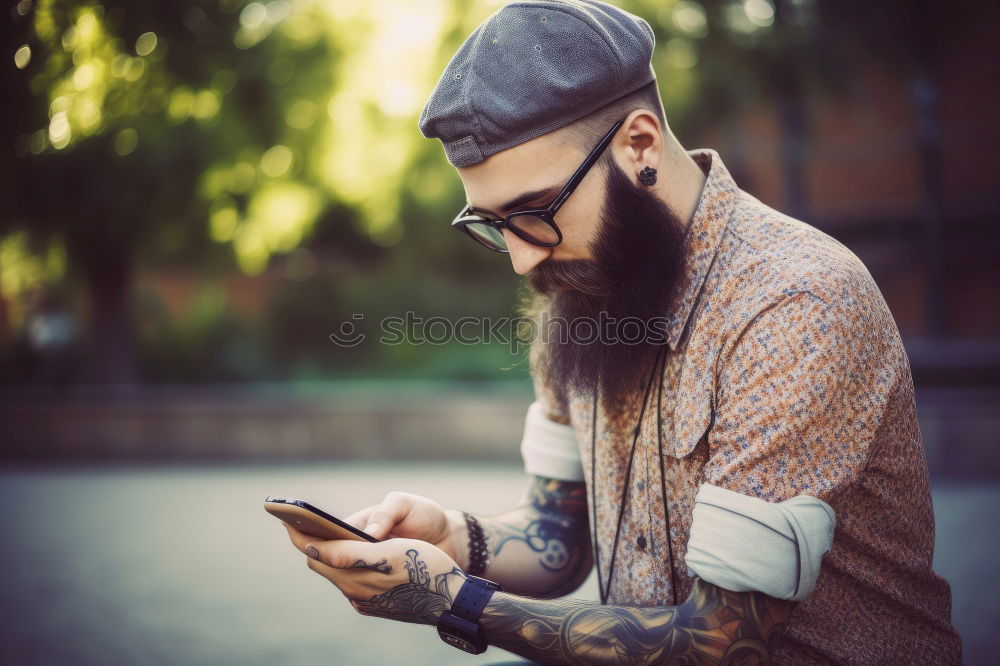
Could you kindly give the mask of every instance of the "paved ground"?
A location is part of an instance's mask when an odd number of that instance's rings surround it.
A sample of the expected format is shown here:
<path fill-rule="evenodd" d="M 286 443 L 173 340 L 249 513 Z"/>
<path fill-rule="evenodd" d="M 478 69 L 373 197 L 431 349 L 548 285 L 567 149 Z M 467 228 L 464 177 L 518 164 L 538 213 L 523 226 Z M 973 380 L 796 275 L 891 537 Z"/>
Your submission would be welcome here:
<path fill-rule="evenodd" d="M 466 656 L 442 644 L 430 627 L 407 625 L 359 616 L 345 603 L 338 591 L 307 569 L 301 556 L 289 546 L 284 529 L 261 509 L 267 494 L 285 494 L 313 499 L 319 505 L 343 512 L 379 500 L 388 489 L 401 489 L 428 495 L 446 504 L 490 513 L 505 509 L 518 497 L 524 481 L 517 466 L 492 466 L 487 474 L 479 468 L 393 462 L 381 464 L 320 464 L 304 466 L 209 466 L 0 468 L 0 560 L 5 576 L 0 614 L 0 651 L 6 663 L 95 665 L 138 664 L 291 664 L 486 664 L 506 661 L 507 654 L 493 648 L 480 658 Z M 967 664 L 993 663 L 986 655 L 999 645 L 995 629 L 1000 624 L 996 516 L 1000 511 L 1000 486 L 947 486 L 935 488 L 939 543 L 934 567 L 954 585 L 954 618 L 966 641 Z M 578 596 L 596 597 L 593 578 Z"/>

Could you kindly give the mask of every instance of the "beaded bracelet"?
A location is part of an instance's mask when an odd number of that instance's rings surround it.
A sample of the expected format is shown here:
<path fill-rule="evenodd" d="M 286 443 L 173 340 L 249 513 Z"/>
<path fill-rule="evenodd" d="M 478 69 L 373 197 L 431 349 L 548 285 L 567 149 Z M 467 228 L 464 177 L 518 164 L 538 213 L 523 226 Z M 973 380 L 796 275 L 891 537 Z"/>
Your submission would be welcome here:
<path fill-rule="evenodd" d="M 481 525 L 475 517 L 467 512 L 462 512 L 467 524 L 469 536 L 469 565 L 466 573 L 475 576 L 481 576 L 485 571 L 488 564 L 488 550 L 485 533 Z"/>

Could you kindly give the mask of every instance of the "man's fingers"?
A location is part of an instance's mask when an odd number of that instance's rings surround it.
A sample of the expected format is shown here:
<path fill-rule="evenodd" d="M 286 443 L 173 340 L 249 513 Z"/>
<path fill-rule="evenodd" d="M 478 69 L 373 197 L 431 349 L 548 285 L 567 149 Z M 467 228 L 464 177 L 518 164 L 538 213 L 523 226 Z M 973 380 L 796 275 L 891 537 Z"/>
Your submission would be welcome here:
<path fill-rule="evenodd" d="M 366 586 L 365 581 L 367 575 L 378 575 L 368 571 L 348 570 L 331 567 L 318 560 L 307 557 L 307 567 L 314 572 L 325 578 L 341 592 L 352 604 L 360 600 L 370 599 L 371 593 L 365 594 Z"/>
<path fill-rule="evenodd" d="M 325 565 L 334 569 L 353 569 L 366 568 L 370 565 L 374 565 L 384 558 L 385 554 L 378 551 L 386 550 L 379 544 L 348 540 L 314 541 L 306 545 L 305 553 Z"/>
<path fill-rule="evenodd" d="M 372 543 L 358 540 L 346 539 L 325 540 L 303 533 L 290 524 L 282 521 L 294 546 L 305 555 L 335 569 L 367 568 L 368 564 L 376 564 L 380 561 L 379 551 L 384 549 L 381 543 Z M 364 565 L 358 565 L 358 560 L 362 561 Z M 385 557 L 386 553 L 382 553 L 381 557 Z"/>
<path fill-rule="evenodd" d="M 303 553 L 306 554 L 306 549 L 309 544 L 316 541 L 317 539 L 300 531 L 285 521 L 282 521 L 294 546 Z"/>
<path fill-rule="evenodd" d="M 408 494 L 394 491 L 388 494 L 381 504 L 374 508 L 368 516 L 364 531 L 375 538 L 381 539 L 390 533 L 397 523 L 401 522 L 409 513 L 413 506 L 414 497 Z"/>
<path fill-rule="evenodd" d="M 358 564 L 359 559 L 365 563 L 379 563 L 379 550 L 385 550 L 382 543 L 374 543 L 344 539 L 330 540 L 323 540 L 303 533 L 292 526 L 285 523 L 286 528 L 295 547 L 306 556 L 327 568 L 340 569 L 362 568 Z"/>
<path fill-rule="evenodd" d="M 338 583 L 335 575 L 338 570 L 328 566 L 320 561 L 307 556 L 306 561 L 307 567 L 313 571 L 320 574 L 334 585 L 343 593 L 344 589 Z"/>

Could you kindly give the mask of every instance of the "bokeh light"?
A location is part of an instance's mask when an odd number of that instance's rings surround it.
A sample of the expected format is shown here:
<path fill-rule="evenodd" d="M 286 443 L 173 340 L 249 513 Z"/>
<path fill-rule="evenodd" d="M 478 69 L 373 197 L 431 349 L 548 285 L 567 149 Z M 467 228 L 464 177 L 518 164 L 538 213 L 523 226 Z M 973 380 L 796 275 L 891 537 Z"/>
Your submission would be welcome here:
<path fill-rule="evenodd" d="M 700 3 L 689 0 L 682 0 L 674 5 L 672 10 L 666 8 L 660 11 L 668 15 L 677 29 L 688 36 L 698 38 L 706 36 L 709 30 L 706 12 Z"/>
<path fill-rule="evenodd" d="M 120 156 L 127 156 L 135 150 L 138 144 L 138 132 L 133 128 L 125 128 L 116 134 L 114 145 L 115 152 Z"/>
<path fill-rule="evenodd" d="M 138 56 L 146 56 L 152 53 L 157 48 L 157 37 L 155 33 L 151 32 L 145 32 L 138 37 L 135 44 L 135 50 Z"/>
<path fill-rule="evenodd" d="M 30 46 L 25 44 L 21 46 L 15 51 L 14 58 L 15 66 L 19 69 L 24 69 L 30 63 L 31 57 L 31 50 Z"/>

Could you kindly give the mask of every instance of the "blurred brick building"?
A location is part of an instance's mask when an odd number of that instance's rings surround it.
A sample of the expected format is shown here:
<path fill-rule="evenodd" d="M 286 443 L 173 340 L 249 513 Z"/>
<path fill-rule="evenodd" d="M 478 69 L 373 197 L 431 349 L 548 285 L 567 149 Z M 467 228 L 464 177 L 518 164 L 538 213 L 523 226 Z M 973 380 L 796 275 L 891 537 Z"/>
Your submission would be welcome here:
<path fill-rule="evenodd" d="M 681 137 L 687 145 L 716 147 L 741 186 L 775 208 L 817 226 L 846 244 L 861 257 L 879 284 L 906 341 L 917 378 L 925 384 L 1000 384 L 1000 228 L 997 223 L 1000 206 L 1000 126 L 1000 90 L 997 86 L 998 47 L 994 28 L 1000 21 L 997 5 L 982 3 L 979 19 L 963 16 L 960 34 L 944 34 L 912 69 L 889 63 L 862 48 L 852 49 L 853 57 L 843 67 L 849 74 L 840 85 L 801 87 L 789 107 L 788 100 L 767 98 L 734 114 L 732 120 L 692 137 Z M 935 2 L 937 12 L 957 11 Z"/>

